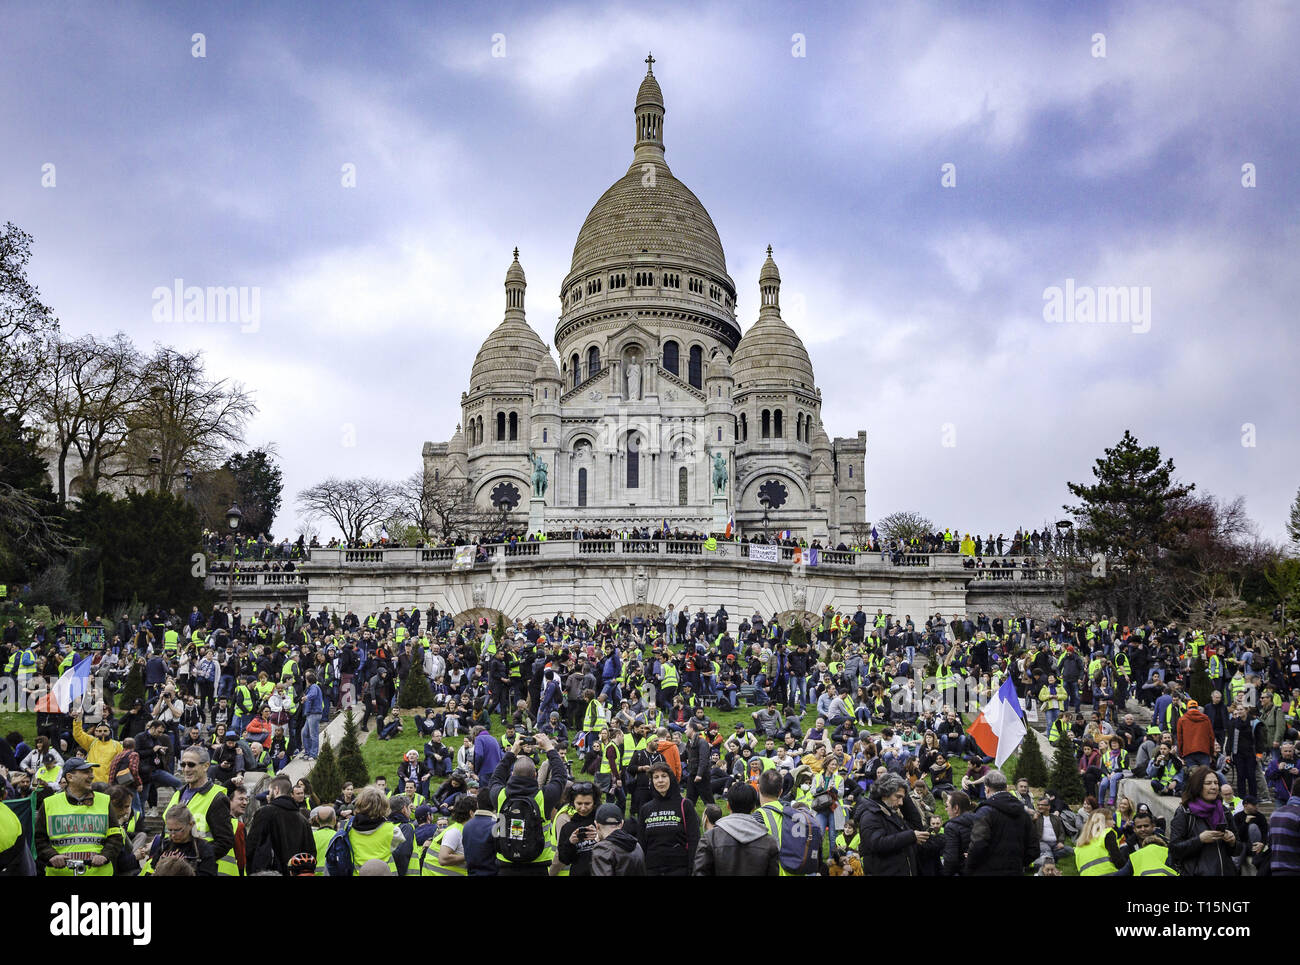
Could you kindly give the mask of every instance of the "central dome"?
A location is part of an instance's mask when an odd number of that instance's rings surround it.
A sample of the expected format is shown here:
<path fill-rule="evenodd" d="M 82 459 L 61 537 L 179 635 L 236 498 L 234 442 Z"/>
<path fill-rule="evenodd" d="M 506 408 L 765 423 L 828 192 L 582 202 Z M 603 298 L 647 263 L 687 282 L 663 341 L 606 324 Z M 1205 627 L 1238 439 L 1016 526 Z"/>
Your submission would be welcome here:
<path fill-rule="evenodd" d="M 662 256 L 726 276 L 725 256 L 718 233 L 707 211 L 690 189 L 672 175 L 665 162 L 658 160 L 655 164 L 653 187 L 642 184 L 647 177 L 639 160 L 599 198 L 584 221 L 574 246 L 570 275 L 600 266 L 607 261 L 622 260 L 643 253 Z"/>

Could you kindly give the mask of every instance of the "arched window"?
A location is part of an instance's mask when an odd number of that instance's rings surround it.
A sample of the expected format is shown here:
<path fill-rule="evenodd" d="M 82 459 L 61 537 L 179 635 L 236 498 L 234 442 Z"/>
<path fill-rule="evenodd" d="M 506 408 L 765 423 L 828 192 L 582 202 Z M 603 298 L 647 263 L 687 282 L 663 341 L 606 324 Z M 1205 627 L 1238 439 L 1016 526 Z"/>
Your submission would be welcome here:
<path fill-rule="evenodd" d="M 717 441 L 720 442 L 722 441 L 722 428 L 720 425 L 717 429 Z"/>
<path fill-rule="evenodd" d="M 739 435 L 740 441 L 747 441 L 747 417 L 745 413 L 741 413 L 739 420 Z"/>
<path fill-rule="evenodd" d="M 639 449 L 637 436 L 633 434 L 628 437 L 627 448 L 627 464 L 626 485 L 627 489 L 639 489 Z"/>
<path fill-rule="evenodd" d="M 689 384 L 693 387 L 698 388 L 702 388 L 702 348 L 698 346 L 692 346 L 690 350 L 689 359 Z"/>
<path fill-rule="evenodd" d="M 477 439 L 479 444 L 482 445 L 485 441 L 485 430 L 482 416 L 477 417 Z"/>
<path fill-rule="evenodd" d="M 586 468 L 579 468 L 577 486 L 578 491 L 577 496 L 577 506 L 582 507 L 587 507 L 587 481 L 588 477 Z"/>
<path fill-rule="evenodd" d="M 517 441 L 518 435 L 518 418 L 517 413 L 513 411 L 509 413 L 509 441 Z M 778 428 L 777 435 L 780 436 L 779 427 L 779 412 L 778 414 Z"/>
<path fill-rule="evenodd" d="M 782 410 L 777 409 L 774 414 L 774 432 L 773 434 L 775 438 L 783 438 L 783 415 Z"/>
<path fill-rule="evenodd" d="M 543 430 L 543 438 L 542 440 L 544 444 L 548 441 L 548 431 L 545 427 Z"/>
<path fill-rule="evenodd" d="M 671 340 L 664 343 L 663 352 L 663 365 L 665 370 L 675 375 L 679 375 L 679 347 L 676 341 Z"/>
<path fill-rule="evenodd" d="M 580 381 L 580 356 L 575 352 L 571 358 L 571 374 L 573 386 L 577 386 Z"/>
<path fill-rule="evenodd" d="M 587 377 L 589 378 L 600 370 L 600 361 L 599 350 L 595 345 L 589 348 L 587 355 Z"/>
<path fill-rule="evenodd" d="M 770 438 L 771 430 L 771 421 L 770 410 L 764 409 L 761 414 L 761 438 L 765 439 Z"/>
<path fill-rule="evenodd" d="M 496 441 L 506 441 L 506 417 L 504 412 L 498 412 L 497 415 Z"/>
<path fill-rule="evenodd" d="M 686 467 L 680 467 L 678 475 L 678 490 L 679 506 L 685 506 L 688 504 L 688 471 Z"/>
<path fill-rule="evenodd" d="M 802 413 L 797 413 L 796 430 L 796 441 L 803 441 L 803 417 Z"/>

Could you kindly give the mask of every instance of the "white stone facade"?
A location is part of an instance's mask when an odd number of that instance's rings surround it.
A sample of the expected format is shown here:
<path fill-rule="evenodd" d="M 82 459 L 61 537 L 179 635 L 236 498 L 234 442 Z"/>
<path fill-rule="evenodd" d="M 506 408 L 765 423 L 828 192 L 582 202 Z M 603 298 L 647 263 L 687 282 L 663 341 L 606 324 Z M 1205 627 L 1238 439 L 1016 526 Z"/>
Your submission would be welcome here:
<path fill-rule="evenodd" d="M 525 320 L 525 277 L 516 252 L 506 276 L 506 314 L 476 356 L 456 433 L 449 442 L 424 444 L 424 466 L 429 475 L 468 477 L 476 504 L 489 509 L 502 497 L 513 506 L 511 523 L 524 525 L 532 492 L 530 451 L 547 464 L 546 526 L 549 530 L 641 527 L 707 530 L 714 528 L 713 454 L 721 453 L 727 466 L 726 509 L 741 534 L 763 532 L 765 496 L 769 504 L 767 529 L 829 544 L 852 541 L 852 527 L 866 520 L 864 479 L 866 434 L 830 440 L 821 426 L 821 398 L 807 350 L 780 316 L 780 278 L 770 250 L 760 276 L 760 317 L 741 337 L 736 294 L 719 237 L 705 208 L 673 174 L 663 156 L 663 93 L 649 70 L 637 94 L 635 154 L 630 168 L 596 203 L 579 232 L 569 272 L 560 287 L 561 312 L 553 335 L 559 362 Z"/>

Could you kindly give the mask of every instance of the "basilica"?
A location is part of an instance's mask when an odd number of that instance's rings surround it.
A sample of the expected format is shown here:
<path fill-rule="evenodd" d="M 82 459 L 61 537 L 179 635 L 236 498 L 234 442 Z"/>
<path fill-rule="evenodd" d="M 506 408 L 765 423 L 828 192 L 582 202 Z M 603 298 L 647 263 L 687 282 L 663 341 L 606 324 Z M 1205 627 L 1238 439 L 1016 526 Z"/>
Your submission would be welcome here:
<path fill-rule="evenodd" d="M 743 334 L 737 316 L 738 299 L 718 234 L 706 209 L 665 162 L 664 99 L 650 58 L 635 99 L 635 150 L 629 169 L 596 200 L 578 234 L 569 271 L 560 288 L 560 312 L 553 336 L 554 354 L 528 323 L 525 312 L 525 275 L 517 252 L 505 275 L 505 317 L 481 344 L 461 399 L 462 419 L 450 441 L 423 445 L 424 470 L 430 478 L 467 481 L 476 506 L 509 512 L 512 524 L 549 531 L 640 527 L 722 532 L 729 523 L 737 534 L 790 533 L 826 545 L 852 541 L 854 527 L 865 522 L 864 477 L 866 434 L 830 440 L 822 426 L 820 397 L 808 351 L 780 313 L 780 275 L 770 247 L 760 271 L 758 318 Z"/>

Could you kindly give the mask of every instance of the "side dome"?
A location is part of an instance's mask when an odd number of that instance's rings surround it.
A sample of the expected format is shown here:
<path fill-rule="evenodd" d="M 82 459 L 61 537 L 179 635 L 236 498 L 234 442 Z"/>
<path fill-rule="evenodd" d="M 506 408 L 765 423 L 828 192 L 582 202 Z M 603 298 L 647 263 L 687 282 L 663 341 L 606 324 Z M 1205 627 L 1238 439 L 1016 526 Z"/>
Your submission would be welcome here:
<path fill-rule="evenodd" d="M 470 381 L 472 393 L 499 383 L 531 384 L 536 374 L 539 364 L 547 353 L 543 342 L 524 320 L 507 317 L 484 341 L 473 363 Z"/>
<path fill-rule="evenodd" d="M 785 385 L 792 382 L 812 389 L 815 385 L 812 365 L 807 351 L 798 335 L 780 317 L 762 317 L 742 337 L 733 356 L 732 373 L 738 387 L 764 382 Z"/>
<path fill-rule="evenodd" d="M 543 358 L 539 361 L 536 367 L 534 376 L 537 381 L 546 380 L 557 382 L 562 381 L 560 372 L 558 366 L 551 355 L 549 351 L 545 351 Z"/>

